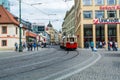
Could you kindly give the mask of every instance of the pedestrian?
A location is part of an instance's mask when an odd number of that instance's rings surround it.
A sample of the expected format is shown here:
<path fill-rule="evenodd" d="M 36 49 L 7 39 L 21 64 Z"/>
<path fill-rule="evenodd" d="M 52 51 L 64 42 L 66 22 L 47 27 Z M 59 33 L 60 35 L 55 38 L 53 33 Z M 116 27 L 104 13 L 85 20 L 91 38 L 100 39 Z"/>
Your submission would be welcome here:
<path fill-rule="evenodd" d="M 110 51 L 111 50 L 110 43 L 108 40 L 108 51 Z"/>
<path fill-rule="evenodd" d="M 94 42 L 92 41 L 91 40 L 90 45 L 93 52 L 94 50 Z"/>
<path fill-rule="evenodd" d="M 23 49 L 26 49 L 26 44 L 27 43 L 23 42 Z"/>
<path fill-rule="evenodd" d="M 118 51 L 118 45 L 116 41 L 115 44 L 115 51 Z"/>
<path fill-rule="evenodd" d="M 101 45 L 103 45 L 101 41 L 99 43 L 100 48 L 104 47 Z"/>
<path fill-rule="evenodd" d="M 15 43 L 15 51 L 18 51 L 18 45 L 19 44 Z"/>
<path fill-rule="evenodd" d="M 37 46 L 35 42 L 33 44 L 34 50 L 35 52 L 36 46 Z"/>
<path fill-rule="evenodd" d="M 35 44 L 37 45 L 37 50 L 38 52 L 39 43 Z"/>
<path fill-rule="evenodd" d="M 29 52 L 30 50 L 30 43 L 28 41 L 27 46 Z"/>
<path fill-rule="evenodd" d="M 33 45 L 31 41 L 30 46 L 32 52 Z"/>
<path fill-rule="evenodd" d="M 112 42 L 112 48 L 114 52 L 115 50 L 115 41 Z"/>

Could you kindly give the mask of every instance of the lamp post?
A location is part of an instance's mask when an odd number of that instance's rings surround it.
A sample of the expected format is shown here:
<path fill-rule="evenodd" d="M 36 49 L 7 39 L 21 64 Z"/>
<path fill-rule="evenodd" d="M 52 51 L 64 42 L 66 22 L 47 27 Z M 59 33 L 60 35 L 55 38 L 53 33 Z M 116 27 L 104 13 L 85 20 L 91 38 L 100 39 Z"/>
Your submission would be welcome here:
<path fill-rule="evenodd" d="M 21 0 L 19 0 L 19 52 L 22 52 L 22 46 L 21 37 L 22 39 L 21 33 L 21 29 L 23 25 L 21 23 Z"/>

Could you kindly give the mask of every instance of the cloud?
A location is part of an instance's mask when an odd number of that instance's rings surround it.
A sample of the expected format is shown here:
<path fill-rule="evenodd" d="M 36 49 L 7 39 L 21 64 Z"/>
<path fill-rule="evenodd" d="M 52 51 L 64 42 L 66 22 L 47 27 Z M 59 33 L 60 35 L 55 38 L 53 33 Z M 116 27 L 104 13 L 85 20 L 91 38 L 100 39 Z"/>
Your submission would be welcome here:
<path fill-rule="evenodd" d="M 63 1 L 65 0 L 22 0 L 22 18 L 26 20 L 29 20 L 31 22 L 38 22 L 43 23 L 47 25 L 49 20 L 51 20 L 54 28 L 58 30 L 61 29 L 63 20 L 65 15 L 66 11 L 70 9 L 74 3 L 73 1 L 65 2 Z M 19 4 L 18 0 L 10 0 L 11 4 L 12 2 L 11 9 L 11 13 L 12 13 L 17 16 L 19 16 Z M 40 5 L 32 5 L 35 7 L 33 7 L 28 4 L 34 4 L 36 3 L 43 3 Z M 50 14 L 57 14 L 55 15 L 48 15 Z M 57 19 L 60 21 L 53 21 Z"/>

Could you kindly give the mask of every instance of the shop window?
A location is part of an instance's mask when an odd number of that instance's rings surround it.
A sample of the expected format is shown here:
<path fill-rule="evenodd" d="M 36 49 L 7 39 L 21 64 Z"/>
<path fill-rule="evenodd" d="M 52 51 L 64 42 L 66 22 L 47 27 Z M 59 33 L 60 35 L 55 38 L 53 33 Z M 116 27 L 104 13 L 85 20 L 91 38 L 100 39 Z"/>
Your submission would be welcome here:
<path fill-rule="evenodd" d="M 2 34 L 7 34 L 7 26 L 2 26 Z"/>
<path fill-rule="evenodd" d="M 107 4 L 110 5 L 115 5 L 116 4 L 116 0 L 107 0 Z"/>
<path fill-rule="evenodd" d="M 84 18 L 92 18 L 92 11 L 85 11 L 83 12 Z"/>
<path fill-rule="evenodd" d="M 2 40 L 2 46 L 7 46 L 7 40 Z"/>
<path fill-rule="evenodd" d="M 117 15 L 116 11 L 107 11 L 108 17 L 109 18 L 116 18 L 117 16 Z"/>
<path fill-rule="evenodd" d="M 104 5 L 104 0 L 95 0 L 95 5 Z"/>
<path fill-rule="evenodd" d="M 92 0 L 83 0 L 83 5 L 92 5 Z"/>
<path fill-rule="evenodd" d="M 95 18 L 104 18 L 104 11 L 95 11 Z"/>

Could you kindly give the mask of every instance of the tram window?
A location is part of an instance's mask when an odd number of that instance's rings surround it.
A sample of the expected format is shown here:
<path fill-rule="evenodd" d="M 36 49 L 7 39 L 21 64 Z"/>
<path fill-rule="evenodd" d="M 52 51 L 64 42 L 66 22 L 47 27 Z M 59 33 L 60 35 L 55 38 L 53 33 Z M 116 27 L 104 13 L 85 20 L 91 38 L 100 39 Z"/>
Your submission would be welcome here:
<path fill-rule="evenodd" d="M 74 42 L 74 38 L 70 38 L 70 42 Z"/>
<path fill-rule="evenodd" d="M 69 41 L 69 38 L 67 38 L 67 41 Z"/>

